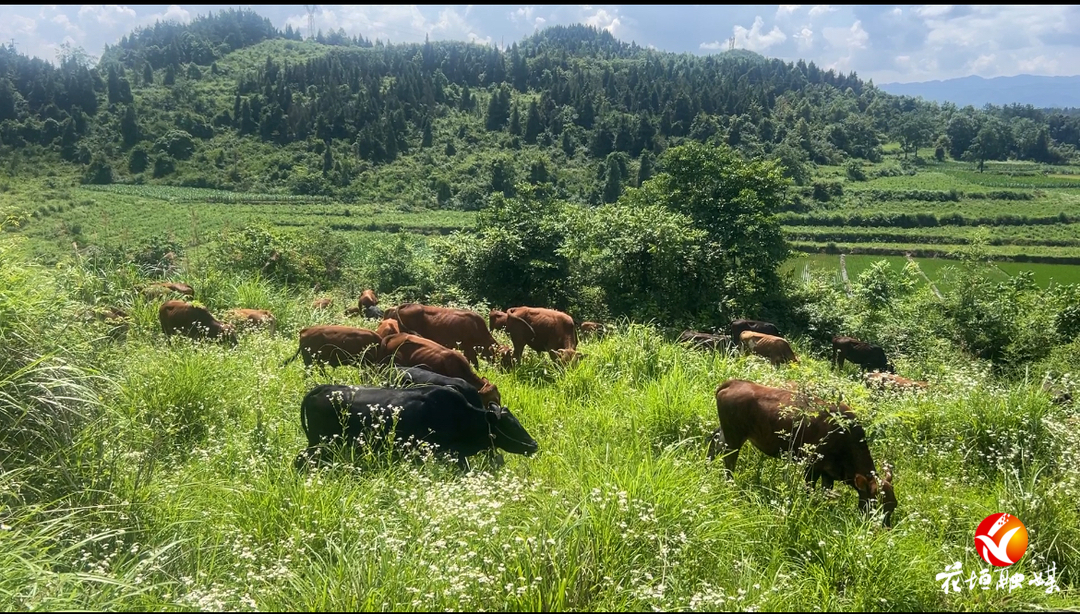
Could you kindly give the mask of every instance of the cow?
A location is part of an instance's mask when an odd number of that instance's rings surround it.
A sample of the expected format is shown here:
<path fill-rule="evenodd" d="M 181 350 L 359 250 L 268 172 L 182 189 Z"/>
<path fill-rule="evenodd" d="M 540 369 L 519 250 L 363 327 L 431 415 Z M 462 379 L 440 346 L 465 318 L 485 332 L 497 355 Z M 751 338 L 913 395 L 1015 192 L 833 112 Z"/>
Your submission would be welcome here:
<path fill-rule="evenodd" d="M 397 334 L 402 332 L 396 319 L 383 319 L 377 328 L 376 333 L 382 338 L 384 338 L 394 334 Z"/>
<path fill-rule="evenodd" d="M 833 336 L 832 341 L 832 353 L 836 369 L 842 369 L 845 359 L 860 366 L 862 371 L 873 370 L 891 373 L 895 373 L 895 368 L 887 359 L 884 351 L 881 347 L 846 336 Z"/>
<path fill-rule="evenodd" d="M 680 335 L 678 339 L 679 343 L 689 344 L 692 348 L 699 349 L 717 351 L 730 351 L 734 349 L 735 345 L 728 336 L 685 330 Z"/>
<path fill-rule="evenodd" d="M 347 317 L 354 317 L 359 316 L 362 312 L 361 308 L 356 306 L 352 306 L 347 308 L 343 314 Z"/>
<path fill-rule="evenodd" d="M 362 309 L 366 307 L 372 307 L 378 304 L 378 298 L 372 289 L 365 289 L 360 295 L 358 299 L 358 306 Z"/>
<path fill-rule="evenodd" d="M 375 332 L 367 329 L 336 325 L 318 325 L 301 329 L 299 336 L 299 347 L 294 355 L 281 364 L 283 368 L 302 354 L 305 367 L 310 367 L 313 362 L 318 361 L 332 367 L 346 365 L 368 364 L 372 365 L 377 363 L 380 356 L 379 351 L 380 338 Z"/>
<path fill-rule="evenodd" d="M 743 348 L 767 359 L 775 366 L 790 362 L 798 363 L 798 359 L 787 340 L 781 337 L 759 333 L 752 331 L 746 330 L 741 333 L 740 344 Z"/>
<path fill-rule="evenodd" d="M 781 337 L 779 330 L 774 324 L 762 321 L 743 319 L 738 319 L 732 321 L 729 325 L 728 330 L 728 334 L 732 340 L 740 340 L 742 332 L 747 330 L 778 337 Z"/>
<path fill-rule="evenodd" d="M 472 365 L 478 368 L 480 355 L 494 362 L 499 361 L 503 367 L 511 367 L 511 349 L 498 343 L 491 334 L 480 315 L 471 311 L 409 303 L 397 307 L 395 318 L 399 324 L 401 332 L 415 334 L 431 340 L 447 348 L 461 350 Z"/>
<path fill-rule="evenodd" d="M 923 381 L 917 381 L 901 377 L 891 373 L 877 372 L 864 373 L 864 381 L 868 388 L 884 389 L 893 388 L 902 390 L 906 389 L 915 390 L 924 390 L 928 388 L 929 384 Z"/>
<path fill-rule="evenodd" d="M 382 309 L 377 306 L 366 306 L 363 311 L 365 317 L 371 319 L 380 319 L 380 320 L 384 318 L 384 313 Z"/>
<path fill-rule="evenodd" d="M 270 311 L 257 309 L 233 309 L 225 313 L 227 318 L 237 322 L 239 325 L 253 328 L 258 327 L 265 327 L 271 335 L 276 331 L 276 319 Z"/>
<path fill-rule="evenodd" d="M 393 428 L 395 442 L 424 442 L 435 445 L 440 453 L 455 455 L 460 469 L 469 470 L 468 458 L 482 451 L 500 448 L 511 453 L 532 456 L 540 447 L 509 409 L 500 406 L 484 409 L 474 408 L 457 389 L 446 386 L 427 386 L 412 388 L 369 388 L 324 384 L 312 389 L 301 402 L 301 424 L 309 446 L 298 455 L 293 465 L 301 471 L 313 456 L 316 464 L 320 463 L 324 447 L 319 445 L 325 440 L 339 439 L 354 446 L 361 440 L 373 441 L 380 436 L 386 437 Z M 347 416 L 344 429 L 340 417 Z"/>
<path fill-rule="evenodd" d="M 607 327 L 601 323 L 590 321 L 583 321 L 579 326 L 581 333 L 585 336 L 603 336 L 607 331 Z"/>
<path fill-rule="evenodd" d="M 333 304 L 333 298 L 325 297 L 327 298 L 323 298 L 315 299 L 312 304 L 312 310 L 322 310 L 330 308 Z"/>
<path fill-rule="evenodd" d="M 804 475 L 808 485 L 812 487 L 820 476 L 824 489 L 831 489 L 837 480 L 858 491 L 860 509 L 866 512 L 881 499 L 884 511 L 884 525 L 889 527 L 897 503 L 893 489 L 891 468 L 886 467 L 883 475 L 877 475 L 866 439 L 866 433 L 848 406 L 842 403 L 833 404 L 785 389 L 768 387 L 744 380 L 728 379 L 718 387 L 715 394 L 720 425 L 714 432 L 709 445 L 708 457 L 711 462 L 719 453 L 724 455 L 725 473 L 732 480 L 740 449 L 748 439 L 760 452 L 777 459 L 784 452 L 791 452 L 797 460 L 805 458 L 807 453 L 803 445 L 816 445 L 814 460 L 806 467 Z M 799 425 L 795 426 L 795 413 L 799 414 Z"/>
<path fill-rule="evenodd" d="M 406 333 L 400 333 L 387 336 L 381 340 L 379 353 L 381 361 L 390 362 L 401 367 L 424 366 L 429 370 L 444 376 L 459 378 L 476 388 L 485 404 L 493 403 L 501 404 L 501 396 L 496 386 L 487 379 L 480 376 L 472 369 L 468 361 L 461 353 L 447 348 L 429 339 Z"/>
<path fill-rule="evenodd" d="M 88 322 L 93 319 L 104 323 L 108 328 L 108 336 L 115 340 L 120 340 L 126 335 L 130 328 L 130 318 L 128 313 L 116 307 L 102 307 L 86 313 L 83 316 L 83 321 Z"/>
<path fill-rule="evenodd" d="M 407 387 L 431 385 L 449 386 L 462 394 L 471 406 L 479 410 L 485 409 L 484 401 L 481 397 L 477 388 L 460 378 L 454 377 L 448 377 L 419 366 L 405 368 L 398 367 L 395 385 L 399 387 Z M 505 463 L 502 455 L 489 450 L 489 457 L 496 466 L 501 466 Z M 497 410 L 499 406 L 494 403 L 487 404 L 487 409 Z"/>
<path fill-rule="evenodd" d="M 237 345 L 237 337 L 233 326 L 219 321 L 204 307 L 179 300 L 171 300 L 163 303 L 159 308 L 159 320 L 163 331 L 167 338 L 171 338 L 175 334 L 181 334 L 194 339 L 208 338 L 229 343 L 231 345 Z"/>
<path fill-rule="evenodd" d="M 538 353 L 546 353 L 557 362 L 569 363 L 581 357 L 576 350 L 578 342 L 577 332 L 572 318 L 563 312 L 545 308 L 523 307 L 513 307 L 504 312 L 495 310 L 489 313 L 489 323 L 495 330 L 505 327 L 513 343 L 514 349 L 513 361 L 519 362 L 525 347 L 530 347 Z"/>
<path fill-rule="evenodd" d="M 143 289 L 143 295 L 150 299 L 159 298 L 170 292 L 174 292 L 181 295 L 193 298 L 195 294 L 193 288 L 189 285 L 183 283 L 171 282 L 156 282 Z"/>

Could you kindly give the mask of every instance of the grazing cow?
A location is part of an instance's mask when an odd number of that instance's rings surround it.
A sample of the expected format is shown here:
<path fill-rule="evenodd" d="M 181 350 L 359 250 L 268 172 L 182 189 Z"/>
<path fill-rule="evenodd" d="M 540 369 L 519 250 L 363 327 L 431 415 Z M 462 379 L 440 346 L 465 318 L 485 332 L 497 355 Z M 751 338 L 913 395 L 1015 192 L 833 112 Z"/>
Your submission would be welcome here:
<path fill-rule="evenodd" d="M 845 359 L 858 365 L 863 371 L 876 370 L 884 372 L 895 373 L 895 367 L 888 361 L 883 349 L 879 346 L 864 342 L 848 336 L 833 336 L 832 341 L 832 348 L 834 363 L 837 369 L 842 369 Z"/>
<path fill-rule="evenodd" d="M 393 427 L 395 442 L 420 441 L 435 445 L 441 453 L 455 455 L 460 468 L 468 470 L 468 457 L 485 450 L 500 448 L 508 452 L 530 456 L 538 451 L 539 445 L 528 433 L 509 409 L 499 406 L 487 409 L 474 408 L 458 390 L 445 386 L 427 386 L 412 388 L 366 388 L 325 384 L 316 387 L 307 394 L 301 403 L 301 424 L 309 445 L 297 458 L 294 464 L 301 471 L 313 455 L 319 464 L 323 448 L 319 444 L 328 439 L 340 438 L 353 445 L 359 440 L 373 441 L 378 435 L 387 436 Z M 342 426 L 341 414 L 347 415 L 346 428 Z"/>
<path fill-rule="evenodd" d="M 579 327 L 583 335 L 592 336 L 603 336 L 608 331 L 605 325 L 601 323 L 589 321 L 586 321 L 581 323 Z"/>
<path fill-rule="evenodd" d="M 882 389 L 892 388 L 901 389 L 923 390 L 928 388 L 929 384 L 924 381 L 917 381 L 901 377 L 891 373 L 875 372 L 864 373 L 864 381 L 867 387 Z"/>
<path fill-rule="evenodd" d="M 344 313 L 345 317 L 355 317 L 361 314 L 362 312 L 361 308 L 353 306 L 346 309 Z"/>
<path fill-rule="evenodd" d="M 678 341 L 682 343 L 690 344 L 693 348 L 697 349 L 717 351 L 731 351 L 735 345 L 728 336 L 685 330 L 680 335 Z"/>
<path fill-rule="evenodd" d="M 391 361 L 396 365 L 402 367 L 424 366 L 431 371 L 447 377 L 460 378 L 476 388 L 485 404 L 495 403 L 501 405 L 501 396 L 496 386 L 486 379 L 479 376 L 471 367 L 467 359 L 460 353 L 445 347 L 429 339 L 406 333 L 399 333 L 387 336 L 381 340 L 379 353 L 383 361 Z"/>
<path fill-rule="evenodd" d="M 397 307 L 396 318 L 402 332 L 415 334 L 431 340 L 447 348 L 460 349 L 474 367 L 479 367 L 478 357 L 482 355 L 493 362 L 500 361 L 505 368 L 510 366 L 510 349 L 498 343 L 491 334 L 480 315 L 471 311 L 409 303 Z"/>
<path fill-rule="evenodd" d="M 330 308 L 333 304 L 333 298 L 326 297 L 328 298 L 320 298 L 313 301 L 312 308 L 314 310 L 322 310 Z"/>
<path fill-rule="evenodd" d="M 817 446 L 815 460 L 806 468 L 805 479 L 812 487 L 820 476 L 824 488 L 831 489 L 835 481 L 841 481 L 858 491 L 860 509 L 867 513 L 880 496 L 883 501 L 885 526 L 891 526 L 891 516 L 897 505 L 893 490 L 891 470 L 887 466 L 883 475 L 877 476 L 863 427 L 859 425 L 849 407 L 842 403 L 830 404 L 820 399 L 810 399 L 791 390 L 768 387 L 744 380 L 730 379 L 718 386 L 715 394 L 720 425 L 713 433 L 708 454 L 710 461 L 723 452 L 726 473 L 731 479 L 742 446 L 748 439 L 760 452 L 777 459 L 784 451 L 791 451 L 797 459 L 806 457 L 805 444 Z M 798 427 L 795 426 L 795 413 L 799 414 Z"/>
<path fill-rule="evenodd" d="M 363 309 L 364 317 L 372 319 L 380 319 L 380 320 L 384 318 L 384 311 L 377 306 L 368 306 Z"/>
<path fill-rule="evenodd" d="M 232 345 L 236 345 L 237 339 L 234 327 L 229 324 L 223 323 L 214 318 L 206 308 L 179 300 L 171 300 L 162 304 L 159 308 L 159 320 L 163 331 L 167 338 L 175 334 L 181 334 L 194 339 L 210 338 L 221 341 L 225 341 Z"/>
<path fill-rule="evenodd" d="M 787 340 L 781 337 L 759 333 L 747 330 L 741 333 L 740 343 L 743 348 L 767 359 L 775 366 L 790 362 L 799 362 Z"/>
<path fill-rule="evenodd" d="M 375 364 L 379 357 L 379 345 L 380 339 L 375 332 L 367 329 L 335 325 L 320 325 L 305 328 L 300 331 L 298 351 L 281 365 L 286 366 L 302 354 L 305 367 L 309 367 L 316 360 L 332 367 L 344 365 Z"/>
<path fill-rule="evenodd" d="M 358 298 L 358 307 L 363 308 L 368 307 L 372 307 L 378 304 L 378 298 L 372 289 L 365 289 Z"/>
<path fill-rule="evenodd" d="M 391 335 L 401 333 L 400 327 L 396 319 L 383 319 L 375 331 L 381 338 L 385 338 Z"/>
<path fill-rule="evenodd" d="M 743 319 L 733 320 L 729 325 L 728 332 L 731 339 L 736 340 L 740 340 L 742 332 L 747 330 L 777 337 L 781 337 L 779 330 L 774 324 L 762 321 Z"/>
<path fill-rule="evenodd" d="M 552 309 L 528 307 L 514 307 L 504 312 L 493 310 L 489 315 L 489 323 L 495 330 L 505 327 L 514 345 L 513 361 L 520 361 L 524 348 L 529 346 L 538 353 L 546 353 L 557 362 L 569 363 L 581 357 L 576 350 L 578 342 L 577 332 L 572 319 L 568 314 Z"/>
<path fill-rule="evenodd" d="M 143 294 L 148 298 L 152 299 L 161 297 L 170 292 L 175 292 L 181 295 L 192 297 L 195 295 L 193 288 L 189 285 L 183 283 L 169 282 L 156 282 L 143 289 Z"/>
<path fill-rule="evenodd" d="M 246 326 L 251 328 L 264 327 L 272 334 L 276 331 L 276 319 L 270 311 L 257 309 L 234 309 L 225 313 L 226 317 L 238 323 L 242 326 Z"/>

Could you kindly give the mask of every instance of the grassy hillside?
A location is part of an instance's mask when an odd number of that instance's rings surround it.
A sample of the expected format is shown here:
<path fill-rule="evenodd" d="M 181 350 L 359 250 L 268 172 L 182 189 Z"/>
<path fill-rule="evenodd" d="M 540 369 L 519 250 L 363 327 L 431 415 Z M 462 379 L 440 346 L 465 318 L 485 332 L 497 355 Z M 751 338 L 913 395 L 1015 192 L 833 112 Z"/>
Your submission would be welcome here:
<path fill-rule="evenodd" d="M 850 372 L 835 374 L 793 337 L 801 363 L 776 370 L 760 359 L 704 355 L 676 346 L 649 327 L 625 323 L 603 341 L 584 341 L 585 361 L 566 370 L 532 352 L 511 372 L 482 367 L 542 449 L 534 459 L 509 455 L 505 468 L 463 476 L 449 464 L 389 464 L 378 457 L 304 476 L 293 473 L 291 461 L 304 445 L 298 417 L 299 400 L 315 382 L 298 363 L 282 368 L 303 325 L 345 319 L 308 309 L 310 300 L 249 279 L 185 276 L 213 312 L 236 306 L 271 308 L 280 320 L 280 334 L 246 333 L 234 349 L 162 340 L 153 305 L 130 290 L 137 281 L 82 268 L 45 270 L 20 259 L 1 243 L 0 346 L 19 361 L 0 366 L 0 407 L 9 422 L 20 407 L 35 409 L 0 438 L 4 447 L 23 433 L 22 461 L 1 472 L 0 603 L 6 609 L 228 609 L 419 610 L 481 608 L 486 610 L 837 609 L 866 611 L 1061 608 L 1076 606 L 1071 590 L 1076 557 L 1076 432 L 1071 411 L 1055 407 L 1035 383 L 1002 385 L 958 354 L 896 362 L 902 374 L 930 380 L 930 392 L 914 396 L 871 393 Z M 831 398 L 840 393 L 866 424 L 875 461 L 895 465 L 898 512 L 892 531 L 857 512 L 855 492 L 841 485 L 835 498 L 804 490 L 798 468 L 744 448 L 733 484 L 705 461 L 705 439 L 716 424 L 714 389 L 729 376 L 780 385 L 793 380 Z M 1060 592 L 1048 594 L 1040 587 L 944 594 L 934 576 L 958 560 L 968 572 L 982 567 L 970 541 L 980 519 L 1003 509 L 1022 518 L 1032 538 L 1027 557 L 1009 570 L 1029 575 L 1055 564 Z M 88 303 L 117 304 L 132 313 L 132 327 L 120 340 L 110 340 L 103 322 L 72 328 Z M 336 382 L 377 383 L 384 377 L 371 369 L 337 368 L 329 378 Z"/>

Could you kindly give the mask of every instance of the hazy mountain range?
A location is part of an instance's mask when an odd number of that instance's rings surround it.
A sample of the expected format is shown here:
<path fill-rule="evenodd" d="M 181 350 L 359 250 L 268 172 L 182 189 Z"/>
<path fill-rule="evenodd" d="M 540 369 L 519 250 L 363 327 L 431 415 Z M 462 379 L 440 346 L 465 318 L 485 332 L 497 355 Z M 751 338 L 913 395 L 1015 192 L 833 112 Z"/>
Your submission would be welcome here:
<path fill-rule="evenodd" d="M 876 84 L 881 90 L 896 95 L 919 96 L 925 99 L 940 102 L 952 102 L 959 106 L 972 105 L 979 108 L 986 104 L 1005 105 L 1013 103 L 1030 104 L 1038 108 L 1057 108 L 1080 107 L 1080 76 L 1068 76 L 1058 77 L 1027 75 L 987 78 L 976 76 L 921 82 Z"/>

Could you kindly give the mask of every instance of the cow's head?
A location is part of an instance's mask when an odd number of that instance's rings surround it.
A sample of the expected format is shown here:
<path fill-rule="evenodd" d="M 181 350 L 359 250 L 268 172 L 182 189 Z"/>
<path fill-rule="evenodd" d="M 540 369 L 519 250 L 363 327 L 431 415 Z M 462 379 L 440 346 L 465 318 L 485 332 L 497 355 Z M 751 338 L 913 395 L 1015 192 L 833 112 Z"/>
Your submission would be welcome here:
<path fill-rule="evenodd" d="M 235 346 L 238 344 L 238 340 L 235 327 L 229 323 L 222 323 L 218 322 L 218 335 L 219 340 L 224 342 L 231 346 Z"/>
<path fill-rule="evenodd" d="M 487 405 L 486 415 L 494 445 L 508 452 L 528 456 L 534 455 L 538 451 L 539 445 L 529 434 L 509 409 L 496 403 L 491 403 Z"/>
<path fill-rule="evenodd" d="M 505 329 L 507 324 L 507 314 L 501 310 L 489 310 L 489 328 L 493 331 L 503 329 Z"/>
<path fill-rule="evenodd" d="M 490 382 L 487 378 L 481 378 L 482 386 L 478 391 L 485 406 L 492 404 L 501 405 L 501 396 L 496 386 Z"/>
<path fill-rule="evenodd" d="M 554 351 L 561 363 L 568 366 L 574 364 L 582 359 L 585 356 L 574 349 L 559 349 Z"/>
<path fill-rule="evenodd" d="M 499 364 L 506 369 L 512 368 L 514 361 L 513 355 L 514 355 L 513 349 L 504 345 L 498 345 L 494 347 L 494 351 L 498 359 Z"/>
<path fill-rule="evenodd" d="M 855 476 L 855 487 L 859 496 L 859 506 L 863 512 L 868 513 L 880 506 L 884 513 L 883 522 L 884 526 L 892 528 L 892 515 L 897 506 L 897 502 L 892 485 L 893 477 L 891 468 L 886 466 L 883 475 L 868 477 L 860 473 Z"/>

